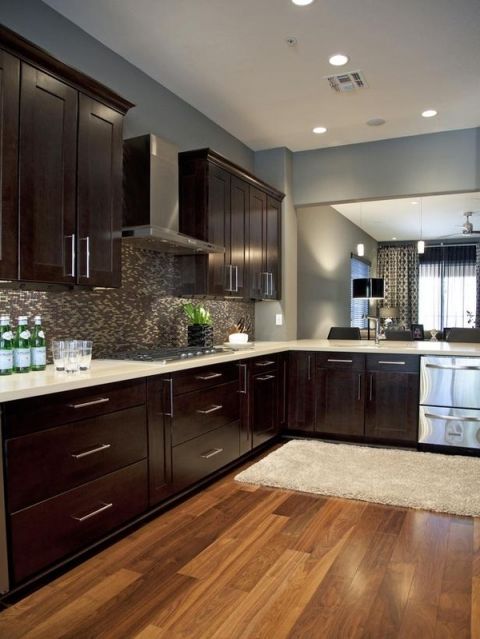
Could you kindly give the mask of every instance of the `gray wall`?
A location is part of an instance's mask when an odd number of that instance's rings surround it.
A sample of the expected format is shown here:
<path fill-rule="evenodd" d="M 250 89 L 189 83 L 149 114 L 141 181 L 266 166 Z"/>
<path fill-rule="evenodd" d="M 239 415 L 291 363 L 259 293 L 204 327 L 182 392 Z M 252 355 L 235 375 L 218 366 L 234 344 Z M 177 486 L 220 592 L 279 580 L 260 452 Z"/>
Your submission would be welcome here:
<path fill-rule="evenodd" d="M 281 227 L 282 237 L 282 299 L 278 301 L 265 301 L 256 303 L 255 314 L 255 334 L 257 340 L 278 340 L 295 339 L 297 334 L 297 218 L 293 200 L 292 186 L 293 182 L 293 165 L 292 154 L 287 148 L 278 148 L 255 153 L 255 174 L 286 194 L 282 205 L 282 223 Z M 275 324 L 275 314 L 283 314 L 283 325 L 279 326 Z"/>
<path fill-rule="evenodd" d="M 315 207 L 297 208 L 298 230 L 298 338 L 326 338 L 330 326 L 350 326 L 350 255 L 355 252 L 357 243 L 365 242 L 365 257 L 372 262 L 372 273 L 375 273 L 377 243 L 374 239 L 328 205 Z"/>
<path fill-rule="evenodd" d="M 294 201 L 296 206 L 366 199 L 476 190 L 480 189 L 480 128 L 468 129 L 394 139 L 294 153 Z"/>
<path fill-rule="evenodd" d="M 124 136 L 129 137 L 152 132 L 168 139 L 184 150 L 209 146 L 247 169 L 253 169 L 253 151 L 201 113 L 75 25 L 39 0 L 0 0 L 0 22 L 47 50 L 66 63 L 75 67 L 106 85 L 137 105 L 127 114 Z"/>

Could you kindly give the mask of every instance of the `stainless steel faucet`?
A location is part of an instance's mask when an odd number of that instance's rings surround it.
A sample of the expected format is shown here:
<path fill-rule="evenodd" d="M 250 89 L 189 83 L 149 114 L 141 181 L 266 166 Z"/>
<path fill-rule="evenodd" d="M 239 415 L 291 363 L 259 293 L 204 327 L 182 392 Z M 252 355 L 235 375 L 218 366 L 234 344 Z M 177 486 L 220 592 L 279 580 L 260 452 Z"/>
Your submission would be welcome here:
<path fill-rule="evenodd" d="M 374 321 L 375 323 L 375 344 L 379 346 L 380 330 L 380 318 L 378 317 L 368 316 L 367 319 L 370 323 L 370 321 Z"/>

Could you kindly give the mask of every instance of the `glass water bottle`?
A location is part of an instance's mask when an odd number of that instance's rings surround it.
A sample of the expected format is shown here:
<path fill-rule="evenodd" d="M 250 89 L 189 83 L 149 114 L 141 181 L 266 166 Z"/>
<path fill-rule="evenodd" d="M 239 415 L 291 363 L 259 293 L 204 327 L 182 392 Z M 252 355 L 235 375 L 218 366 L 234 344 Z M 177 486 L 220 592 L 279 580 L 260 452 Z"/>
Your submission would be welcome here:
<path fill-rule="evenodd" d="M 40 315 L 36 315 L 34 318 L 34 325 L 31 340 L 31 371 L 41 371 L 46 369 L 46 340 L 44 331 L 42 325 L 42 320 Z"/>
<path fill-rule="evenodd" d="M 13 370 L 13 335 L 10 324 L 10 319 L 8 315 L 0 315 L 0 376 L 7 375 L 11 375 Z"/>
<path fill-rule="evenodd" d="M 13 347 L 13 364 L 15 373 L 26 373 L 30 371 L 31 363 L 31 359 L 30 340 L 31 334 L 28 328 L 28 320 L 27 316 L 19 316 Z"/>

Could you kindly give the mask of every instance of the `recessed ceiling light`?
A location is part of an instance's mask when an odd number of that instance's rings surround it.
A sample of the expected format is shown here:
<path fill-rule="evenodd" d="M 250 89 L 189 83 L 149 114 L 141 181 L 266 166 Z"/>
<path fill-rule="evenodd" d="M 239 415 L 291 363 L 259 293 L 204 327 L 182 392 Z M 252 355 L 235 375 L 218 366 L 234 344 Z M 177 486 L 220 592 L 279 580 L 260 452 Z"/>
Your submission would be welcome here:
<path fill-rule="evenodd" d="M 416 201 L 411 201 L 411 205 L 418 205 L 418 202 Z"/>
<path fill-rule="evenodd" d="M 369 126 L 374 126 L 372 127 L 380 126 L 384 124 L 385 124 L 386 120 L 382 118 L 376 117 L 377 118 L 372 118 L 367 121 L 366 124 Z"/>
<path fill-rule="evenodd" d="M 318 134 L 322 134 L 326 133 L 327 129 L 326 128 L 322 126 L 318 126 L 318 127 L 313 128 L 313 133 Z"/>
<path fill-rule="evenodd" d="M 313 3 L 314 0 L 292 0 L 293 4 L 300 6 L 305 6 L 310 4 Z"/>
<path fill-rule="evenodd" d="M 397 237 L 392 237 L 392 240 L 397 240 Z"/>
<path fill-rule="evenodd" d="M 342 66 L 346 64 L 349 60 L 348 56 L 345 56 L 347 55 L 341 53 L 337 53 L 329 57 L 329 63 L 334 66 Z"/>
<path fill-rule="evenodd" d="M 428 110 L 423 111 L 421 115 L 425 118 L 430 118 L 436 116 L 438 112 L 436 110 L 432 109 L 428 109 Z"/>

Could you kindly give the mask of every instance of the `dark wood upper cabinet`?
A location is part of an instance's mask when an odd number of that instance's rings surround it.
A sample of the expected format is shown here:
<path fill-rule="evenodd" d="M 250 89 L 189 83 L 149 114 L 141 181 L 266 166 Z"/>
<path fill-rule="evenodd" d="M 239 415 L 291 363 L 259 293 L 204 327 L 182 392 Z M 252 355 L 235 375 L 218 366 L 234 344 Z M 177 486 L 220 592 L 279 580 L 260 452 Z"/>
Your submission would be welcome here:
<path fill-rule="evenodd" d="M 35 282 L 97 286 L 120 286 L 121 253 L 120 248 L 122 190 L 122 124 L 125 113 L 133 105 L 91 78 L 57 60 L 45 51 L 6 28 L 0 26 L 0 72 L 1 206 L 0 277 Z"/>
<path fill-rule="evenodd" d="M 61 283 L 76 283 L 76 181 L 78 93 L 75 89 L 30 65 L 23 62 L 21 72 L 19 174 L 20 258 L 20 280 Z"/>
<path fill-rule="evenodd" d="M 20 61 L 4 51 L 0 50 L 0 182 L 2 186 L 0 202 L 0 279 L 16 279 L 18 275 L 18 217 L 17 212 L 18 148 L 18 122 L 20 79 Z"/>
<path fill-rule="evenodd" d="M 104 286 L 121 286 L 121 236 L 122 214 L 122 130 L 123 116 L 118 112 L 80 93 L 79 101 L 78 158 L 78 283 L 87 285 Z"/>
<path fill-rule="evenodd" d="M 280 273 L 280 249 L 281 202 L 284 195 L 244 170 L 209 149 L 179 153 L 180 231 L 225 247 L 225 253 L 182 258 L 182 293 L 204 294 L 257 299 L 279 299 L 281 294 Z"/>

